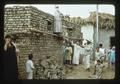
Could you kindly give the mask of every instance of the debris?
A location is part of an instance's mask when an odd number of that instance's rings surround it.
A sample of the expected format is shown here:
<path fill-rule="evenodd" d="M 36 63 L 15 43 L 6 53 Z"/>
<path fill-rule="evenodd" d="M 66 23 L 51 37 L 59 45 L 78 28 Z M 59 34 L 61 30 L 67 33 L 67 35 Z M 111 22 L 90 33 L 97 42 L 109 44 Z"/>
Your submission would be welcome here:
<path fill-rule="evenodd" d="M 47 57 L 47 58 L 41 61 L 38 62 L 40 63 L 35 66 L 36 70 L 35 69 L 34 79 L 65 79 L 65 67 L 63 66 L 58 65 L 56 61 L 55 63 L 55 60 L 52 60 L 55 58 L 51 57 Z"/>

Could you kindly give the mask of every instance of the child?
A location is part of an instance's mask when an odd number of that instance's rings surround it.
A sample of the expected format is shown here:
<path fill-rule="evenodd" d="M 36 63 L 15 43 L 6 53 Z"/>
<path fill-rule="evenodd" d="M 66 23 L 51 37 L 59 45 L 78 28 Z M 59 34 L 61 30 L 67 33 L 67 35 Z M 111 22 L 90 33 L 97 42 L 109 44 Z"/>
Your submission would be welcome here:
<path fill-rule="evenodd" d="M 71 64 L 72 63 L 71 59 L 72 61 L 72 46 L 71 48 L 70 44 L 69 42 L 67 48 L 66 46 L 67 58 L 66 57 L 67 64 Z"/>
<path fill-rule="evenodd" d="M 95 66 L 94 74 L 96 79 L 100 79 L 102 77 L 103 69 L 103 65 L 102 65 L 100 60 L 97 60 L 97 64 Z"/>
<path fill-rule="evenodd" d="M 95 57 L 95 64 L 94 62 L 95 66 L 97 64 L 97 60 L 100 59 L 99 47 L 96 48 Z"/>
<path fill-rule="evenodd" d="M 33 55 L 31 54 L 29 54 L 28 57 L 29 58 L 26 63 L 26 69 L 27 75 L 27 79 L 33 79 L 33 72 L 34 66 L 32 61 Z"/>

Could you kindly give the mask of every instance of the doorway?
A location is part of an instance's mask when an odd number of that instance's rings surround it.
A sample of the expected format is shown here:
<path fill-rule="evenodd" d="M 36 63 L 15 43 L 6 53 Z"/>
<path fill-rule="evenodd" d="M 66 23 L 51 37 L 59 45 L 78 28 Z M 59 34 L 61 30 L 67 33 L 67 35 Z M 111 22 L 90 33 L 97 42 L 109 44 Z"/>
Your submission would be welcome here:
<path fill-rule="evenodd" d="M 113 37 L 110 37 L 110 42 L 111 46 L 115 46 L 115 36 L 111 36 Z"/>

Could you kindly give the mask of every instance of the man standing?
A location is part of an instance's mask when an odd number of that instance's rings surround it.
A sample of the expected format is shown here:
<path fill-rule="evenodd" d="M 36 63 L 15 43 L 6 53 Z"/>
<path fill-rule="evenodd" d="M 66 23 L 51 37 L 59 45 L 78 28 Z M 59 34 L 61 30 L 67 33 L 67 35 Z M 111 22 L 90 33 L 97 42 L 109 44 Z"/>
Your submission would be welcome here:
<path fill-rule="evenodd" d="M 106 57 L 105 56 L 105 50 L 102 46 L 104 45 L 100 44 L 99 45 L 99 51 L 101 60 L 104 62 Z"/>
<path fill-rule="evenodd" d="M 107 54 L 108 64 L 108 68 L 110 68 L 110 57 L 112 49 L 112 48 L 111 44 Z"/>
<path fill-rule="evenodd" d="M 76 65 L 79 65 L 80 51 L 81 49 L 81 47 L 80 47 L 78 42 L 77 41 L 75 45 L 72 40 L 71 46 L 72 44 L 74 46 L 74 50 L 73 59 L 72 63 Z"/>
<path fill-rule="evenodd" d="M 113 71 L 115 70 L 115 46 L 113 46 L 113 47 L 110 54 L 110 64 Z"/>
<path fill-rule="evenodd" d="M 59 6 L 57 6 L 56 5 L 55 10 L 54 23 L 54 33 L 60 33 L 62 30 L 62 24 L 61 19 L 62 15 L 59 10 Z"/>
<path fill-rule="evenodd" d="M 91 49 L 89 45 L 88 46 L 86 42 L 85 49 L 85 69 L 89 71 L 90 71 L 90 59 L 91 53 Z"/>

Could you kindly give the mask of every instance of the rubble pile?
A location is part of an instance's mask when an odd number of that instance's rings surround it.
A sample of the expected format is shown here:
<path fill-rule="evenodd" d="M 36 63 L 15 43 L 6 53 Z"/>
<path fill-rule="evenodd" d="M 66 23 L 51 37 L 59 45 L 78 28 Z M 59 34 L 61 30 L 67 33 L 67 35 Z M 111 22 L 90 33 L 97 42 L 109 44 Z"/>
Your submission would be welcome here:
<path fill-rule="evenodd" d="M 36 71 L 35 69 L 34 75 L 34 79 L 65 79 L 65 67 L 58 64 L 56 60 L 53 59 L 55 58 L 48 56 L 47 55 L 47 59 L 43 60 L 39 60 L 39 63 L 35 65 Z"/>

